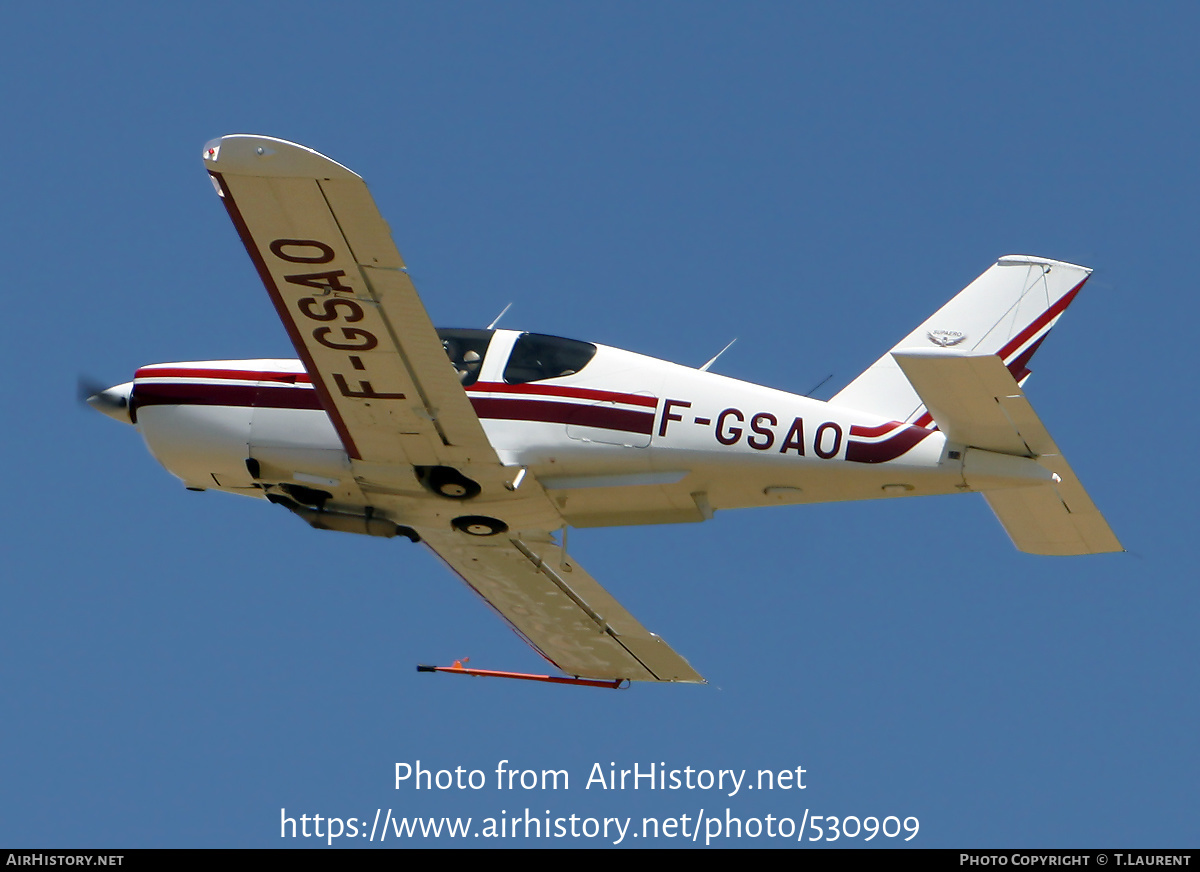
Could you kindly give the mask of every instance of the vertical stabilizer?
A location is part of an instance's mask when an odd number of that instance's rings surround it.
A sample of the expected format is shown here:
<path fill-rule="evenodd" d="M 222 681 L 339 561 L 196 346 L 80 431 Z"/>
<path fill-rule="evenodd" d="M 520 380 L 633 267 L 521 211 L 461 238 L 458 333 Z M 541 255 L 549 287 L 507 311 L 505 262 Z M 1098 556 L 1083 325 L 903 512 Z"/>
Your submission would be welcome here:
<path fill-rule="evenodd" d="M 1006 255 L 896 345 L 829 402 L 876 413 L 895 420 L 927 426 L 933 419 L 893 357 L 894 352 L 939 348 L 999 356 L 1019 384 L 1029 375 L 1028 361 L 1090 275 L 1089 268 L 1037 257 Z"/>

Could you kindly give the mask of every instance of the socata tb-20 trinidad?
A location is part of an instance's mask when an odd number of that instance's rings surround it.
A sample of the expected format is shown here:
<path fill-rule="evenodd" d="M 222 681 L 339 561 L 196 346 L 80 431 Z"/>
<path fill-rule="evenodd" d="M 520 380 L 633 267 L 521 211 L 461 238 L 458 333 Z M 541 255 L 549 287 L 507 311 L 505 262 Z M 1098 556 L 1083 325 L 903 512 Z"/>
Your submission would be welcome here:
<path fill-rule="evenodd" d="M 1031 256 L 1004 256 L 827 403 L 589 342 L 503 329 L 434 329 L 362 178 L 313 150 L 266 136 L 234 135 L 211 141 L 204 150 L 205 166 L 301 358 L 159 364 L 138 369 L 133 381 L 94 394 L 90 405 L 139 429 L 154 456 L 190 489 L 212 489 L 270 500 L 318 528 L 423 541 L 565 676 L 528 676 L 447 666 L 437 670 L 614 686 L 630 681 L 704 681 L 685 659 L 643 626 L 565 552 L 565 528 L 704 521 L 718 509 L 980 491 L 1019 550 L 1067 556 L 1122 549 L 1021 391 L 1031 356 L 1088 278 L 1088 268 Z"/>

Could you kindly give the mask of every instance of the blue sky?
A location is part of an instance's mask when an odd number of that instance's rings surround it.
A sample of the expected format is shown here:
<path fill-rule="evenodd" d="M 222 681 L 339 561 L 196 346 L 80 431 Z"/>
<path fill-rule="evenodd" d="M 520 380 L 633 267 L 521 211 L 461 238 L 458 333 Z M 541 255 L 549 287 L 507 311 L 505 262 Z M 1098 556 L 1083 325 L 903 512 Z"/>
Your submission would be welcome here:
<path fill-rule="evenodd" d="M 280 840 L 280 812 L 340 817 L 522 814 L 557 817 L 836 816 L 919 818 L 918 846 L 1185 846 L 1197 843 L 1195 457 L 1193 248 L 1197 229 L 1196 9 L 1189 4 L 709 4 L 217 4 L 24 6 L 6 14 L 4 157 L 10 328 L 2 352 L 9 379 L 0 674 L 0 844 L 39 846 L 315 846 L 318 840 Z M 317 532 L 262 502 L 187 492 L 151 459 L 137 435 L 71 402 L 78 373 L 116 384 L 149 362 L 294 355 L 200 164 L 201 145 L 233 131 L 282 136 L 322 151 L 366 177 L 436 324 L 481 327 L 512 301 L 504 326 L 594 340 L 697 366 L 738 335 L 716 371 L 802 393 L 832 372 L 828 397 L 1004 253 L 1029 253 L 1089 265 L 1097 272 L 1034 359 L 1027 394 L 1130 553 L 1074 560 L 1017 553 L 981 498 L 971 496 L 720 513 L 704 525 L 578 531 L 569 541 L 577 559 L 712 682 L 706 687 L 637 687 L 621 693 L 416 674 L 414 664 L 468 656 L 480 667 L 540 671 L 543 662 L 427 552 L 404 543 Z M 805 791 L 605 791 L 584 786 L 593 766 L 805 770 Z M 396 762 L 436 769 L 566 769 L 569 790 L 539 791 L 394 789 Z M 603 846 L 601 838 L 466 843 Z M 745 838 L 716 844 L 781 846 L 792 842 Z"/>

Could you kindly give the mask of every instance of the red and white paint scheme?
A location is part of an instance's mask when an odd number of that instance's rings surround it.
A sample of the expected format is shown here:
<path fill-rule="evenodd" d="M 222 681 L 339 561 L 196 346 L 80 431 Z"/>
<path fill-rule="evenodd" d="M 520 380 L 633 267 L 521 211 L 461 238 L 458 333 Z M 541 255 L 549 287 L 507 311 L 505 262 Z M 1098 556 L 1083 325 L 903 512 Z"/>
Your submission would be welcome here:
<path fill-rule="evenodd" d="M 88 401 L 99 410 L 136 426 L 156 458 L 191 489 L 213 489 L 270 500 L 318 528 L 408 538 L 429 546 L 548 660 L 568 675 L 590 679 L 700 682 L 701 676 L 659 637 L 647 631 L 564 551 L 566 527 L 699 522 L 726 508 L 970 492 L 982 493 L 1018 548 L 1041 555 L 1116 552 L 1122 549 L 1021 391 L 1031 356 L 1088 278 L 1089 269 L 1038 257 L 1005 256 L 827 403 L 602 345 L 505 329 L 434 329 L 362 178 L 311 149 L 263 136 L 233 135 L 207 144 L 205 166 L 301 358 L 156 364 L 138 370 L 133 381 L 98 393 Z"/>

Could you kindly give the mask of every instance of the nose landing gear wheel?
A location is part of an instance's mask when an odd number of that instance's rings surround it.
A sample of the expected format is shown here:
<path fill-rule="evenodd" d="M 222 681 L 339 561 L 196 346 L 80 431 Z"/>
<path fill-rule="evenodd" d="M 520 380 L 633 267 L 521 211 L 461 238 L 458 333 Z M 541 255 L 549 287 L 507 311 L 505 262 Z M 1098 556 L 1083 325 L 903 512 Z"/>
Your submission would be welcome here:
<path fill-rule="evenodd" d="M 482 537 L 498 535 L 507 531 L 508 527 L 505 523 L 497 519 L 481 516 L 464 516 L 454 519 L 451 523 L 454 528 L 469 535 Z"/>

